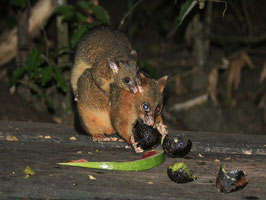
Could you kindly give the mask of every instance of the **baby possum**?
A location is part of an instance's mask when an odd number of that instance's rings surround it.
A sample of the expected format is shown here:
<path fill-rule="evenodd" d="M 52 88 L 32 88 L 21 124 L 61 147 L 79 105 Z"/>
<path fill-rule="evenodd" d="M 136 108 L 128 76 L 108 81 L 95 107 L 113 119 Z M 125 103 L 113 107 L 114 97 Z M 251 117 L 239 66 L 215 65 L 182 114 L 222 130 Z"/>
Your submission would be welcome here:
<path fill-rule="evenodd" d="M 107 25 L 101 25 L 90 30 L 85 33 L 81 38 L 76 48 L 74 65 L 71 72 L 71 84 L 74 95 L 76 100 L 78 100 L 78 95 L 77 88 L 78 80 L 85 70 L 91 68 L 92 80 L 95 81 L 96 85 L 103 89 L 107 93 L 109 93 L 110 87 L 110 83 L 113 83 L 122 88 L 128 91 L 135 93 L 138 91 L 138 87 L 141 91 L 141 86 L 138 69 L 136 65 L 137 55 L 136 51 L 132 49 L 129 41 L 127 36 L 119 30 Z"/>

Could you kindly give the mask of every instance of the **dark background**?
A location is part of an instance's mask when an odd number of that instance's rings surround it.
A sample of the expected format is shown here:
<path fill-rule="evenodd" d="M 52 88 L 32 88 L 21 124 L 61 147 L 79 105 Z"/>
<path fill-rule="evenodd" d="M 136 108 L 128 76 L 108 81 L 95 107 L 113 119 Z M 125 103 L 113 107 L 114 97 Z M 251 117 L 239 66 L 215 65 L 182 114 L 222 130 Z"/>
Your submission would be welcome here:
<path fill-rule="evenodd" d="M 170 129 L 204 131 L 227 133 L 266 134 L 266 109 L 265 105 L 266 97 L 265 77 L 266 65 L 266 28 L 265 24 L 266 18 L 266 2 L 262 0 L 253 1 L 247 0 L 227 0 L 226 3 L 205 1 L 204 9 L 200 9 L 198 4 L 190 11 L 177 29 L 177 19 L 185 0 L 169 1 L 157 0 L 129 1 L 119 0 L 111 1 L 107 0 L 91 1 L 104 9 L 109 15 L 110 19 L 109 23 L 118 28 L 122 19 L 127 13 L 129 14 L 121 28 L 128 36 L 138 55 L 139 67 L 155 78 L 168 74 L 170 78 L 166 88 L 163 114 L 164 120 Z M 62 70 L 67 89 L 62 92 L 55 82 L 50 81 L 47 85 L 41 87 L 41 92 L 47 94 L 52 105 L 47 107 L 47 102 L 43 95 L 35 91 L 27 84 L 22 84 L 31 82 L 25 73 L 14 85 L 10 84 L 12 74 L 24 64 L 18 63 L 18 56 L 6 63 L 0 66 L 0 119 L 7 120 L 32 121 L 62 123 L 74 123 L 75 108 L 69 88 L 69 72 L 73 63 L 74 47 L 71 42 L 71 38 L 81 24 L 72 19 L 64 22 L 68 24 L 69 44 L 67 54 L 70 64 Z M 23 62 L 32 50 L 36 49 L 46 56 L 48 52 L 53 52 L 59 48 L 57 19 L 60 14 L 54 12 L 38 35 L 29 39 L 25 58 Z M 21 28 L 18 24 L 21 19 L 21 13 L 33 8 L 37 1 L 28 1 L 30 5 L 28 8 L 16 6 L 8 1 L 1 1 L 0 10 L 1 15 L 0 28 L 1 35 L 15 27 Z M 96 22 L 94 11 L 82 12 L 92 24 Z M 57 66 L 59 57 L 49 53 L 49 57 Z M 77 1 L 68 1 L 68 4 L 77 8 Z M 197 100 L 204 95 L 208 97 L 197 104 Z M 70 106 L 64 106 L 63 101 L 70 101 Z M 180 110 L 173 110 L 174 105 L 181 106 Z M 135 3 L 139 3 L 130 13 L 129 11 Z M 186 107 L 189 102 L 193 103 L 191 107 Z M 38 76 L 33 81 L 38 82 Z"/>

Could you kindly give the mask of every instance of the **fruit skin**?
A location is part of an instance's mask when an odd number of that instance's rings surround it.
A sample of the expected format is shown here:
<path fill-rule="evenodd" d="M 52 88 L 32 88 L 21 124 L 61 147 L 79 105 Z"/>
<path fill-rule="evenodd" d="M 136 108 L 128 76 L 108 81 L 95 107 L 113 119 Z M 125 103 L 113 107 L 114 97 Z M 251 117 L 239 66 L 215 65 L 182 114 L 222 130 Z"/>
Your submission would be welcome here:
<path fill-rule="evenodd" d="M 123 171 L 136 171 L 147 170 L 156 167 L 160 165 L 164 162 L 165 157 L 164 152 L 163 150 L 153 150 L 145 152 L 143 157 L 137 160 L 132 161 L 116 162 L 74 162 L 58 163 L 56 164 L 63 165 L 89 168 L 100 169 L 112 170 Z"/>
<path fill-rule="evenodd" d="M 160 144 L 162 136 L 157 129 L 156 129 L 151 126 L 149 126 L 145 124 L 138 124 L 135 129 L 134 134 L 135 143 L 136 141 L 140 147 L 144 150 L 150 149 Z"/>
<path fill-rule="evenodd" d="M 232 170 L 227 173 L 223 164 L 221 164 L 220 168 L 216 181 L 216 187 L 218 192 L 229 193 L 245 187 L 246 186 L 248 182 L 246 179 L 244 172 L 240 170 Z"/>
<path fill-rule="evenodd" d="M 192 144 L 191 140 L 187 140 L 179 136 L 175 136 L 169 137 L 171 136 L 166 136 L 163 142 L 163 144 L 162 146 L 165 152 L 165 154 L 169 156 L 174 158 L 179 157 L 183 157 L 190 152 L 191 148 L 192 148 Z"/>
<path fill-rule="evenodd" d="M 173 182 L 180 183 L 185 183 L 190 182 L 196 180 L 196 177 L 193 175 L 191 173 L 186 163 L 182 162 L 178 162 L 174 164 L 168 166 L 167 171 L 168 176 Z"/>

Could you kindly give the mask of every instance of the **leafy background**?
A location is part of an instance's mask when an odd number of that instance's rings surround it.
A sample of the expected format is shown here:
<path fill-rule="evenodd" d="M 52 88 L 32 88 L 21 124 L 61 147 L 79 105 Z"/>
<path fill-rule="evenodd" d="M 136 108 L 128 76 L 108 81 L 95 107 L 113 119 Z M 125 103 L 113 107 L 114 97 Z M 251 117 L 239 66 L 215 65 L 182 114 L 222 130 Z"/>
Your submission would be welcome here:
<path fill-rule="evenodd" d="M 168 126 L 173 129 L 207 131 L 226 133 L 236 132 L 243 133 L 266 133 L 265 94 L 265 79 L 266 75 L 265 48 L 265 25 L 266 15 L 263 9 L 266 1 L 230 0 L 223 1 L 187 0 L 158 1 L 144 0 L 113 1 L 103 0 L 83 0 L 76 1 L 68 0 L 62 5 L 57 7 L 46 25 L 38 36 L 30 39 L 27 57 L 23 63 L 19 63 L 14 59 L 0 68 L 2 85 L 0 88 L 2 105 L 11 105 L 0 108 L 0 118 L 10 120 L 43 121 L 72 124 L 76 123 L 75 106 L 69 84 L 70 71 L 72 66 L 75 47 L 83 33 L 94 26 L 105 23 L 113 25 L 126 33 L 138 54 L 138 66 L 155 79 L 167 74 L 171 76 L 165 92 L 164 110 L 163 115 Z M 16 26 L 19 14 L 27 9 L 32 9 L 37 1 L 17 0 L 9 1 L 5 0 L 0 2 L 1 16 L 1 34 Z M 60 44 L 57 33 L 59 33 L 58 18 L 64 27 L 63 32 L 68 32 L 64 44 Z"/>

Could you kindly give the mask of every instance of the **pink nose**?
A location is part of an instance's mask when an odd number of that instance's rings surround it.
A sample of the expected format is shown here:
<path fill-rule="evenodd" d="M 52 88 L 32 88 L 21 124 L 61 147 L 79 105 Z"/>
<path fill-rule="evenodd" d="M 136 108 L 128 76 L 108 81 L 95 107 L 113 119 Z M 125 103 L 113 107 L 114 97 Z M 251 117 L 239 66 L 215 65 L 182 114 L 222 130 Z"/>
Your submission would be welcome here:
<path fill-rule="evenodd" d="M 153 126 L 154 124 L 154 120 L 149 120 L 145 123 L 149 126 Z"/>
<path fill-rule="evenodd" d="M 138 91 L 139 90 L 135 87 L 134 89 L 133 87 L 133 93 L 137 93 Z"/>

